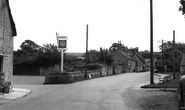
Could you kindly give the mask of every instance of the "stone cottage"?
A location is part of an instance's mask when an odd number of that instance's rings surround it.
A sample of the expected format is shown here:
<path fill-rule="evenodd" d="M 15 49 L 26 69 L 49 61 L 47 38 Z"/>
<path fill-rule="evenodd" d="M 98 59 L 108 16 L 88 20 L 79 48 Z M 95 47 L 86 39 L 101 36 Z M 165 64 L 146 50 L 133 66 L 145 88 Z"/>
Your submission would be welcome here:
<path fill-rule="evenodd" d="M 9 4 L 9 0 L 0 0 L 0 73 L 5 75 L 5 82 L 8 82 L 12 81 L 13 67 L 13 37 L 17 35 L 14 21 L 12 16 L 11 11 Z"/>
<path fill-rule="evenodd" d="M 145 70 L 146 65 L 145 60 L 142 56 L 142 55 L 139 54 L 139 49 L 138 48 L 134 48 L 132 51 L 132 59 L 133 57 L 136 61 L 136 71 L 141 71 Z"/>
<path fill-rule="evenodd" d="M 131 72 L 135 71 L 136 67 L 136 60 L 132 58 L 129 54 L 130 53 L 126 53 L 122 51 L 118 50 L 114 51 L 116 52 L 112 52 L 114 61 L 114 63 L 122 66 L 124 70 L 124 72 Z"/>

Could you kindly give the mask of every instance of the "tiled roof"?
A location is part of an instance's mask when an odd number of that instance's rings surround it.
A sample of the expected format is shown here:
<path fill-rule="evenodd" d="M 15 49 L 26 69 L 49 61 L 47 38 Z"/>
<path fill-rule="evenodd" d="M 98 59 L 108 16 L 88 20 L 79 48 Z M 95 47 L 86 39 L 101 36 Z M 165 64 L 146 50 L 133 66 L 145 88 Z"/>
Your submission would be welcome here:
<path fill-rule="evenodd" d="M 7 8 L 8 12 L 8 15 L 9 17 L 12 30 L 12 36 L 16 36 L 17 34 L 17 33 L 14 21 L 12 16 L 11 11 L 9 4 L 9 0 L 4 0 L 1 2 L 1 6 L 2 4 L 3 8 Z M 5 15 L 4 14 L 4 16 L 5 16 Z"/>
<path fill-rule="evenodd" d="M 9 0 L 7 0 L 8 14 L 9 12 L 10 21 L 12 29 L 12 36 L 16 36 L 17 34 L 17 33 L 14 21 L 12 16 L 11 11 L 9 4 Z"/>
<path fill-rule="evenodd" d="M 142 62 L 145 62 L 145 60 L 141 55 L 136 53 L 136 54 Z"/>
<path fill-rule="evenodd" d="M 129 55 L 125 53 L 120 51 L 121 53 L 129 59 L 135 61 L 135 59 L 134 59 Z"/>

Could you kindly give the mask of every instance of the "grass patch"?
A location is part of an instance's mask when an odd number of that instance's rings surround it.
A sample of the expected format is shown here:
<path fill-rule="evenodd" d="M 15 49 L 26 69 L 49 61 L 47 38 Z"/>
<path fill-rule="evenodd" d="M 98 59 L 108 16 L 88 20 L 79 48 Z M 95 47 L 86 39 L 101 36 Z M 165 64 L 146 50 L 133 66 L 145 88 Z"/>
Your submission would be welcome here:
<path fill-rule="evenodd" d="M 171 80 L 171 81 L 163 83 L 154 84 L 150 84 L 142 86 L 140 87 L 143 88 L 178 88 L 179 86 L 179 82 L 180 76 L 176 78 Z"/>

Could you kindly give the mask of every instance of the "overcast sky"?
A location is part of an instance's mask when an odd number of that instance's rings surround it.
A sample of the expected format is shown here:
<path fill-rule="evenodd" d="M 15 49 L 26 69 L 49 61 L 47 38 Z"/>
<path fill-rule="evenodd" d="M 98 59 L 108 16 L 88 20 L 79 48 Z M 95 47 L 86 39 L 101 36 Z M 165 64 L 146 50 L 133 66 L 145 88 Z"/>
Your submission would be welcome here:
<path fill-rule="evenodd" d="M 89 50 L 92 49 L 99 50 L 100 47 L 106 48 L 110 47 L 112 43 L 120 41 L 125 45 L 129 47 L 139 47 L 139 50 L 150 50 L 150 5 L 149 0 L 9 0 L 12 13 L 14 20 L 16 24 L 17 31 L 17 35 L 14 39 L 14 49 L 16 50 L 20 48 L 21 43 L 25 40 L 29 39 L 42 46 L 44 44 L 49 43 L 53 43 L 57 44 L 56 35 L 56 31 L 61 35 L 68 36 L 68 48 L 67 52 L 85 52 L 86 26 L 88 23 L 89 27 Z M 160 43 L 158 41 L 163 39 L 172 41 L 173 37 L 173 30 L 176 30 L 176 40 L 180 42 L 185 42 L 185 38 L 183 38 L 185 34 L 185 19 L 183 15 L 178 10 L 180 5 L 178 0 L 153 0 L 154 14 L 154 51 L 158 51 Z"/>

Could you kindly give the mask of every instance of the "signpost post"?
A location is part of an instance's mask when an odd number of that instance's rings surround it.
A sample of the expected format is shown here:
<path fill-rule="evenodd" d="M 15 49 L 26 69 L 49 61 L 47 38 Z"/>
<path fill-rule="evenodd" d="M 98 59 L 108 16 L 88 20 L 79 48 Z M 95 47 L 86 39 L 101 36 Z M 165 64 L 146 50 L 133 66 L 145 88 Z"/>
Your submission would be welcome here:
<path fill-rule="evenodd" d="M 58 46 L 58 48 L 61 52 L 61 72 L 63 72 L 63 63 L 64 59 L 63 56 L 64 50 L 67 50 L 67 39 L 68 41 L 67 36 L 60 36 L 60 35 L 56 33 L 57 40 Z"/>

